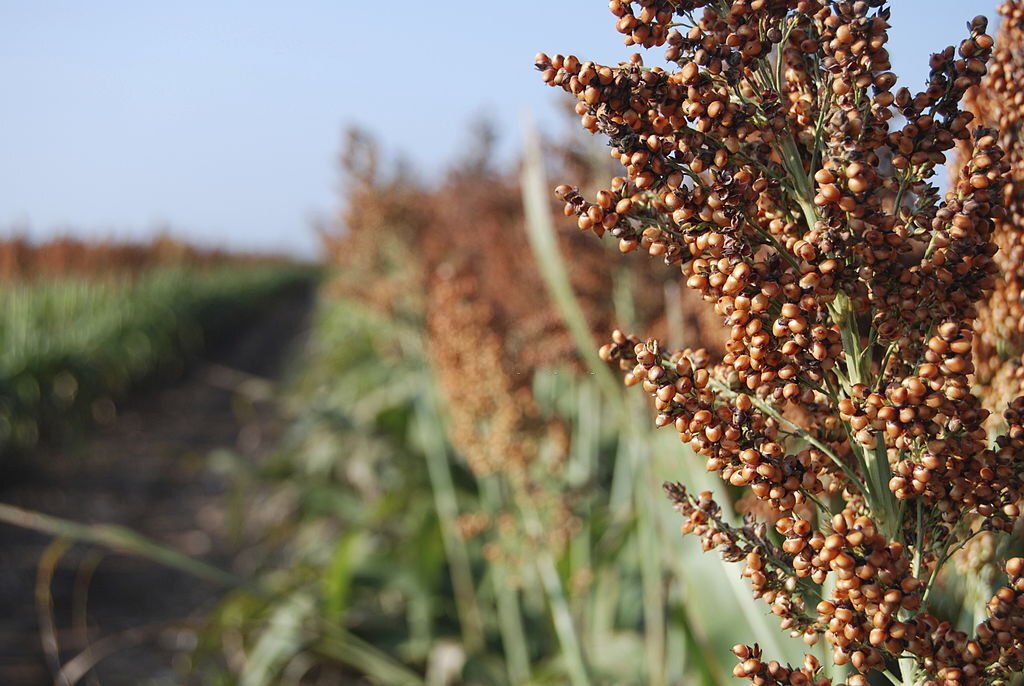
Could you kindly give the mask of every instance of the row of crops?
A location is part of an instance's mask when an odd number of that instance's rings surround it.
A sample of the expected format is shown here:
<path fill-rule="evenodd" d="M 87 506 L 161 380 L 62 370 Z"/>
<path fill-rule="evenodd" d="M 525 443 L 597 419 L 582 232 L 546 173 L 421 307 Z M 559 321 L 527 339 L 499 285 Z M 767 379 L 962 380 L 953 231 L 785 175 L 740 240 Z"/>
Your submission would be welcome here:
<path fill-rule="evenodd" d="M 322 290 L 306 354 L 286 405 L 293 420 L 275 458 L 262 465 L 239 463 L 241 484 L 254 485 L 261 563 L 246 586 L 228 595 L 205 627 L 193 665 L 200 674 L 219 673 L 225 682 L 259 686 L 286 683 L 533 685 L 726 684 L 738 624 L 790 660 L 800 660 L 806 645 L 774 635 L 774 621 L 756 604 L 736 568 L 679 536 L 679 516 L 659 493 L 662 481 L 684 478 L 697 489 L 723 487 L 668 431 L 652 434 L 641 397 L 627 396 L 596 354 L 598 336 L 621 320 L 657 320 L 677 341 L 706 331 L 690 303 L 646 260 L 630 260 L 622 270 L 603 268 L 606 246 L 584 239 L 573 224 L 548 220 L 548 195 L 537 165 L 527 165 L 528 196 L 537 212 L 524 211 L 519 177 L 477 165 L 454 170 L 438 191 L 350 167 L 348 230 L 332 245 L 335 273 Z M 373 159 L 373 142 L 353 136 L 354 159 Z M 594 297 L 599 288 L 616 292 L 616 298 Z"/>
<path fill-rule="evenodd" d="M 215 266 L 159 266 L 134 276 L 98 278 L 72 277 L 10 282 L 0 292 L 0 460 L 5 461 L 40 442 L 63 439 L 82 426 L 110 415 L 114 400 L 149 380 L 175 378 L 203 348 L 253 315 L 269 299 L 303 282 L 309 276 L 300 268 L 282 264 L 223 264 Z"/>
<path fill-rule="evenodd" d="M 195 664 L 199 670 L 226 671 L 225 682 L 265 686 L 280 683 L 429 684 L 575 684 L 728 683 L 728 674 L 716 665 L 728 659 L 737 620 L 767 629 L 772 621 L 757 610 L 736 571 L 679 537 L 677 516 L 668 504 L 652 499 L 661 481 L 683 473 L 711 489 L 717 485 L 700 467 L 676 460 L 677 444 L 667 433 L 644 440 L 637 404 L 624 407 L 604 393 L 598 380 L 562 366 L 535 374 L 532 390 L 547 421 L 565 426 L 573 442 L 564 462 L 537 462 L 526 472 L 475 473 L 451 438 L 451 408 L 439 394 L 426 343 L 416 324 L 385 315 L 356 299 L 327 296 L 319 302 L 307 354 L 289 399 L 295 419 L 274 460 L 239 481 L 257 484 L 277 507 L 260 515 L 265 533 L 259 549 L 272 551 L 257 575 L 258 594 L 246 589 L 230 594 L 208 622 Z M 231 661 L 231 651 L 245 651 L 247 661 Z M 785 646 L 799 655 L 799 644 Z"/>

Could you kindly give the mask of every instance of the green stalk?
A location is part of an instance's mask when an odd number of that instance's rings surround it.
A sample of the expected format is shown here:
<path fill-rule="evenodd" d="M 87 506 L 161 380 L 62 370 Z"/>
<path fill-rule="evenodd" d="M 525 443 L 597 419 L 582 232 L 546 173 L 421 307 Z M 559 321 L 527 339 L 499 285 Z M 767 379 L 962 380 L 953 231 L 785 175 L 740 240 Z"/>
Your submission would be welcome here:
<path fill-rule="evenodd" d="M 668 683 L 665 672 L 666 646 L 665 594 L 662 581 L 661 560 L 655 538 L 657 523 L 653 515 L 649 494 L 657 491 L 643 456 L 645 444 L 639 436 L 633 435 L 627 438 L 630 444 L 634 467 L 634 493 L 640 555 L 641 578 L 644 607 L 645 640 L 648 666 L 648 682 L 653 686 L 663 686 Z"/>
<path fill-rule="evenodd" d="M 628 456 L 628 448 L 622 435 L 619 435 L 619 444 L 614 463 L 611 484 L 609 490 L 609 511 L 613 518 L 619 521 L 628 519 L 631 513 L 632 485 L 634 478 L 634 471 L 632 462 Z"/>
<path fill-rule="evenodd" d="M 509 585 L 509 579 L 502 564 L 492 564 L 491 569 L 499 623 L 505 655 L 506 666 L 511 685 L 526 684 L 531 678 L 530 661 L 517 591 Z"/>
<path fill-rule="evenodd" d="M 888 485 L 892 475 L 883 439 L 879 435 L 877 447 L 870 451 L 863 450 L 855 441 L 850 441 L 855 453 L 863 454 L 863 463 L 866 469 L 865 477 L 871 492 L 865 492 L 882 522 L 883 528 L 892 540 L 898 535 L 900 526 L 898 504 Z M 846 360 L 846 392 L 850 393 L 853 385 L 867 383 L 870 375 L 871 349 L 863 349 L 857 316 L 849 296 L 839 291 L 829 306 L 829 310 L 840 331 Z M 817 212 L 812 202 L 813 190 L 800 160 L 799 151 L 791 137 L 784 135 L 781 139 L 781 153 L 788 174 L 793 181 L 796 198 L 810 228 L 817 222 Z"/>
<path fill-rule="evenodd" d="M 874 449 L 864 450 L 855 439 L 850 442 L 855 453 L 862 455 L 869 487 L 868 499 L 883 529 L 891 540 L 896 540 L 900 532 L 899 503 L 889 487 L 892 474 L 883 435 L 878 434 Z M 868 383 L 870 376 L 871 351 L 862 349 L 860 333 L 856 315 L 851 301 L 845 293 L 837 293 L 835 300 L 830 305 L 830 311 L 840 330 L 845 354 L 847 378 L 850 385 Z"/>
<path fill-rule="evenodd" d="M 506 667 L 511 685 L 524 684 L 530 682 L 531 674 L 529 653 L 517 591 L 510 585 L 504 562 L 497 560 L 489 563 L 495 595 L 499 625 L 505 654 Z M 492 517 L 499 510 L 502 499 L 499 486 L 495 477 L 479 479 L 480 496 L 486 512 Z"/>
<path fill-rule="evenodd" d="M 914 548 L 914 554 L 912 570 L 912 574 L 916 577 L 920 577 L 923 554 L 924 539 L 923 518 L 923 505 L 921 499 L 916 499 L 916 542 Z"/>
<path fill-rule="evenodd" d="M 571 486 L 595 483 L 600 457 L 600 427 L 601 411 L 599 390 L 587 379 L 582 379 L 577 383 L 576 410 L 572 440 L 572 459 Z M 595 571 L 593 529 L 595 498 L 588 494 L 581 502 L 579 530 L 570 542 L 571 579 L 581 572 L 592 576 Z M 582 624 L 590 630 L 583 640 L 586 645 L 597 645 L 597 640 L 592 632 L 596 626 L 593 603 L 585 603 Z"/>
<path fill-rule="evenodd" d="M 441 418 L 431 389 L 427 387 L 418 417 L 432 493 L 441 531 L 455 597 L 456 609 L 459 619 L 464 644 L 469 652 L 475 653 L 483 647 L 484 630 L 468 552 L 457 525 L 459 510 L 456 493 L 449 467 L 449 454 L 441 428 Z"/>
<path fill-rule="evenodd" d="M 569 681 L 572 686 L 589 686 L 591 682 L 574 621 L 554 558 L 549 550 L 543 543 L 544 530 L 536 511 L 527 494 L 517 499 L 527 531 L 536 543 L 536 557 L 535 562 L 550 608 L 555 631 L 561 648 Z"/>
<path fill-rule="evenodd" d="M 155 543 L 129 529 L 117 525 L 97 524 L 87 525 L 6 504 L 0 503 L 0 522 L 35 531 L 59 538 L 65 538 L 101 546 L 126 554 L 150 560 L 164 566 L 176 569 L 221 586 L 231 587 L 244 586 L 246 582 L 235 575 L 172 549 Z"/>
<path fill-rule="evenodd" d="M 876 385 L 876 391 L 880 390 L 881 385 L 883 381 L 885 372 L 892 355 L 894 354 L 895 350 L 898 346 L 897 342 L 893 341 L 887 348 L 883 356 L 879 369 L 879 379 Z"/>
<path fill-rule="evenodd" d="M 559 576 L 553 558 L 548 551 L 543 550 L 538 557 L 537 564 L 552 610 L 555 627 L 566 663 L 570 683 L 574 686 L 589 686 L 590 682 L 583 657 L 583 653 Z"/>
<path fill-rule="evenodd" d="M 914 662 L 912 659 L 901 659 L 899 662 L 903 686 L 917 686 L 916 670 Z M 900 682 L 893 682 L 898 684 Z"/>
<path fill-rule="evenodd" d="M 868 374 L 865 368 L 865 355 L 861 347 L 861 340 L 859 328 L 855 312 L 851 301 L 845 293 L 837 292 L 836 297 L 828 307 L 834 320 L 839 327 L 846 359 L 846 375 L 850 384 L 866 383 L 868 379 Z"/>
<path fill-rule="evenodd" d="M 590 373 L 596 377 L 597 381 L 609 398 L 620 399 L 620 386 L 606 364 L 600 358 L 584 313 L 575 296 L 567 268 L 558 246 L 556 229 L 550 213 L 550 191 L 544 170 L 543 155 L 538 138 L 528 124 L 525 128 L 525 140 L 522 176 L 522 193 L 529 242 L 547 288 L 575 342 L 577 349 Z"/>
<path fill-rule="evenodd" d="M 897 540 L 901 528 L 899 503 L 889 487 L 889 481 L 893 479 L 883 435 L 879 433 L 876 437 L 876 444 L 873 450 L 865 451 L 867 464 L 874 493 L 874 510 L 881 526 L 890 540 Z"/>
<path fill-rule="evenodd" d="M 577 412 L 575 432 L 573 443 L 577 464 L 580 471 L 579 483 L 591 483 L 598 471 L 600 456 L 600 428 L 601 409 L 599 392 L 586 379 L 579 383 L 577 397 Z M 574 549 L 573 562 L 576 567 L 590 570 L 593 566 L 592 553 L 592 540 L 593 499 L 588 498 L 584 501 L 580 531 L 575 540 L 578 544 Z"/>
<path fill-rule="evenodd" d="M 330 628 L 325 632 L 326 635 L 311 646 L 313 651 L 328 658 L 349 666 L 384 683 L 399 686 L 423 686 L 424 682 L 420 676 L 405 667 L 369 643 L 342 629 Z"/>
<path fill-rule="evenodd" d="M 898 503 L 887 485 L 892 476 L 883 439 L 879 435 L 876 449 L 869 451 L 863 450 L 855 440 L 850 442 L 853 450 L 861 459 L 870 491 L 864 491 L 881 521 L 883 528 L 892 540 L 898 535 L 900 527 Z M 849 296 L 839 291 L 829 306 L 829 310 L 840 331 L 846 360 L 845 389 L 848 395 L 854 385 L 866 383 L 870 377 L 871 349 L 863 349 L 857 316 Z M 816 224 L 818 216 L 813 203 L 813 189 L 808 176 L 804 171 L 798 148 L 790 136 L 782 136 L 781 141 L 781 155 L 788 174 L 793 182 L 796 199 L 810 228 Z"/>
<path fill-rule="evenodd" d="M 596 581 L 594 586 L 592 606 L 588 623 L 590 645 L 597 646 L 609 639 L 614 627 L 617 601 L 619 597 L 621 585 L 619 571 L 615 564 L 608 564 L 600 567 L 596 572 Z"/>

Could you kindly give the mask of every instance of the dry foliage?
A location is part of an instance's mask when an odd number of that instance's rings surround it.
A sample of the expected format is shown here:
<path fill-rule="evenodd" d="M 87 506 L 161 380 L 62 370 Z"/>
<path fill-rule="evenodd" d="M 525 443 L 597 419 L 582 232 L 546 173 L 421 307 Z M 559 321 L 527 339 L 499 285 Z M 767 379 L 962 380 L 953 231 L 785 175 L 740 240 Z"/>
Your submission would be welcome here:
<path fill-rule="evenodd" d="M 88 277 L 131 274 L 137 274 L 155 266 L 184 265 L 216 265 L 232 262 L 264 262 L 279 259 L 253 255 L 248 256 L 217 250 L 205 250 L 165 236 L 146 243 L 106 241 L 88 241 L 67 237 L 58 238 L 36 244 L 23 238 L 13 238 L 0 241 L 0 281 L 39 279 L 67 276 Z"/>

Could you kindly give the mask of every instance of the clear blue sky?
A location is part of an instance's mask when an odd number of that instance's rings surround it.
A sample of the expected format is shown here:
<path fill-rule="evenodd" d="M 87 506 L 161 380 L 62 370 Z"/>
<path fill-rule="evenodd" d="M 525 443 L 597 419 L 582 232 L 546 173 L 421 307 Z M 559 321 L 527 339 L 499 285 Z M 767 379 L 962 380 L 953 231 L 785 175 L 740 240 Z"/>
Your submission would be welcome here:
<path fill-rule="evenodd" d="M 0 0 L 0 233 L 22 226 L 34 238 L 64 232 L 88 236 L 144 237 L 169 224 L 180 235 L 209 244 L 312 254 L 317 244 L 310 223 L 337 207 L 337 152 L 345 125 L 357 124 L 379 134 L 389 152 L 405 154 L 423 174 L 437 170 L 457 152 L 468 122 L 484 113 L 502 126 L 506 153 L 515 148 L 522 112 L 530 109 L 543 121 L 554 121 L 555 92 L 542 85 L 531 65 L 535 51 L 564 52 L 613 63 L 630 54 L 614 31 L 605 0 L 536 0 L 512 3 L 475 0 L 422 1 L 302 0 L 177 0 L 170 2 L 95 0 Z M 896 69 L 910 86 L 923 82 L 929 53 L 959 41 L 972 14 L 994 12 L 995 0 L 895 0 L 891 48 Z"/>

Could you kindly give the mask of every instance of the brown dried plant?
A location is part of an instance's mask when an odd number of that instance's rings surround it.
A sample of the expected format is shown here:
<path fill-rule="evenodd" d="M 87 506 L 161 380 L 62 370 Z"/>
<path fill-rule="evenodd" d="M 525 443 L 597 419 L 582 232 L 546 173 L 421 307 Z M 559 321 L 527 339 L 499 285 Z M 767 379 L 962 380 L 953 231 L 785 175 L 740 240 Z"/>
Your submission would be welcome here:
<path fill-rule="evenodd" d="M 320 236 L 328 261 L 337 267 L 337 278 L 327 286 L 330 292 L 355 298 L 395 316 L 416 318 L 423 308 L 424 274 L 417 256 L 419 228 L 424 222 L 428 223 L 426 200 L 429 194 L 401 169 L 390 173 L 382 169 L 377 142 L 359 129 L 349 129 L 340 160 L 343 176 L 342 195 L 346 204 L 339 217 L 340 230 L 333 225 L 320 228 Z"/>
<path fill-rule="evenodd" d="M 566 417 L 553 414 L 534 396 L 536 379 L 555 370 L 579 375 L 584 368 L 576 342 L 549 293 L 529 243 L 518 169 L 495 164 L 494 138 L 484 126 L 464 146 L 465 154 L 434 188 L 383 175 L 376 145 L 364 134 L 351 134 L 342 160 L 346 173 L 344 231 L 324 234 L 333 260 L 340 268 L 332 290 L 410 323 L 410 336 L 420 336 L 438 388 L 450 442 L 480 485 L 481 501 L 460 517 L 461 535 L 483 542 L 488 560 L 511 568 L 510 582 L 523 584 L 539 548 L 558 556 L 579 526 L 579 484 L 570 485 L 565 472 L 571 429 Z M 653 269 L 640 255 L 624 266 L 606 258 L 608 249 L 579 230 L 574 216 L 557 223 L 557 243 L 562 254 L 573 256 L 569 278 L 595 342 L 618 320 L 610 292 L 628 284 L 637 321 L 663 331 L 666 284 L 679 288 L 668 269 Z M 581 179 L 596 178 L 590 153 L 575 144 L 547 147 L 548 162 Z M 697 341 L 702 324 L 699 298 L 677 305 L 688 336 Z M 540 525 L 528 525 L 517 509 L 526 505 Z M 500 484 L 500 497 L 482 494 L 493 484 Z"/>
<path fill-rule="evenodd" d="M 617 28 L 632 46 L 666 46 L 667 67 L 647 67 L 639 53 L 615 67 L 542 52 L 535 60 L 545 82 L 575 96 L 584 129 L 605 135 L 626 173 L 588 199 L 575 188 L 561 185 L 556 192 L 584 229 L 616 238 L 621 252 L 644 251 L 679 269 L 686 286 L 698 292 L 731 329 L 721 361 L 695 349 L 667 350 L 658 341 L 616 333 L 601 353 L 655 400 L 658 426 L 670 426 L 728 484 L 759 500 L 772 525 L 749 515 L 741 526 L 725 520 L 710 493 L 693 496 L 679 483 L 666 487 L 690 533 L 735 562 L 787 631 L 813 645 L 824 638 L 834 664 L 852 666 L 849 686 L 866 686 L 871 673 L 897 684 L 1001 684 L 1024 668 L 1024 559 L 1003 560 L 1005 584 L 990 597 L 986 618 L 968 633 L 938 615 L 931 602 L 937 577 L 952 555 L 985 531 L 1003 539 L 1018 521 L 1023 484 L 1019 460 L 1024 444 L 1024 395 L 1001 407 L 1006 427 L 991 443 L 974 379 L 977 351 L 1012 344 L 1019 328 L 1013 285 L 995 284 L 1019 266 L 1014 229 L 1016 111 L 978 124 L 964 102 L 971 88 L 1011 110 L 1017 98 L 1001 97 L 1015 80 L 1016 53 L 1000 51 L 990 72 L 995 44 L 983 16 L 970 21 L 966 40 L 931 56 L 929 80 L 919 92 L 898 86 L 886 47 L 890 13 L 885 0 L 610 0 Z M 737 646 L 735 674 L 756 684 L 830 684 L 817 658 L 787 667 L 754 646 Z M 935 182 L 936 171 L 958 143 L 967 149 L 944 200 Z M 1007 37 L 1020 30 L 1018 3 L 1007 3 Z M 978 369 L 994 378 L 988 355 Z"/>
<path fill-rule="evenodd" d="M 996 222 L 992 239 L 999 249 L 994 258 L 1001 273 L 990 296 L 980 304 L 976 327 L 977 341 L 974 353 L 975 377 L 980 393 L 990 408 L 1002 406 L 1021 393 L 1024 376 L 1021 360 L 1024 349 L 1024 208 L 1024 94 L 1020 87 L 1024 74 L 1024 5 L 1019 2 L 1006 2 L 999 8 L 1003 19 L 989 71 L 980 85 L 968 92 L 968 109 L 975 114 L 979 123 L 999 130 L 999 142 L 1005 153 L 1010 168 L 1003 199 L 1005 216 Z"/>
<path fill-rule="evenodd" d="M 481 475 L 530 461 L 518 453 L 534 454 L 528 447 L 551 428 L 538 420 L 531 393 L 535 373 L 553 367 L 581 368 L 576 344 L 547 290 L 528 243 L 518 174 L 494 166 L 493 138 L 484 126 L 465 147 L 468 152 L 435 188 L 423 188 L 404 176 L 389 178 L 381 172 L 377 145 L 363 133 L 351 132 L 341 161 L 346 172 L 344 232 L 324 232 L 325 245 L 340 274 L 332 288 L 382 311 L 399 313 L 423 324 L 430 358 L 441 383 L 457 446 Z M 664 286 L 671 273 L 651 269 L 639 259 L 622 268 L 607 259 L 607 249 L 578 230 L 575 220 L 558 225 L 560 251 L 573 256 L 570 279 L 596 341 L 617 321 L 610 293 L 616 279 L 628 279 L 634 296 L 636 317 L 645 324 L 664 329 Z M 578 178 L 592 174 L 584 152 L 571 145 L 551 149 L 550 156 Z M 689 335 L 699 339 L 701 322 L 692 301 L 681 306 Z"/>
<path fill-rule="evenodd" d="M 149 242 L 89 241 L 67 237 L 57 238 L 35 244 L 24 238 L 0 239 L 0 281 L 28 280 L 69 276 L 92 277 L 115 275 L 137 274 L 155 266 L 182 265 L 216 265 L 231 261 L 257 261 L 269 259 L 253 255 L 249 256 L 217 250 L 205 250 L 163 235 Z"/>

